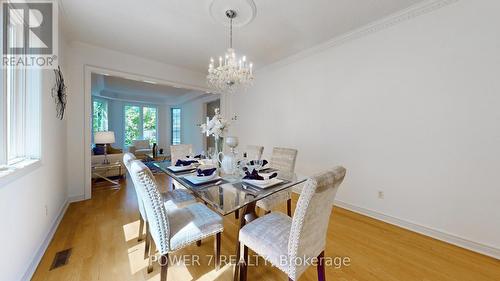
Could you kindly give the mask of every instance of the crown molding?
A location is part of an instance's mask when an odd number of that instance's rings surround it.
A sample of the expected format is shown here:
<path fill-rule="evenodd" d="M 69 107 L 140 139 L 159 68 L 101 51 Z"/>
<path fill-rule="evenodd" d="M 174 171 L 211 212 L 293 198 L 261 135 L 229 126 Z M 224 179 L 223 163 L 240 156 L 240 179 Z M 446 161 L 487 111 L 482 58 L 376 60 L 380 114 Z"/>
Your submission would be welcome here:
<path fill-rule="evenodd" d="M 393 14 L 347 33 L 343 34 L 325 42 L 310 48 L 304 50 L 273 63 L 264 66 L 257 70 L 257 72 L 261 72 L 279 68 L 311 56 L 315 54 L 323 52 L 327 50 L 343 44 L 369 35 L 386 29 L 417 17 L 423 15 L 427 14 L 444 7 L 450 5 L 459 1 L 460 0 L 427 0 L 400 11 Z"/>

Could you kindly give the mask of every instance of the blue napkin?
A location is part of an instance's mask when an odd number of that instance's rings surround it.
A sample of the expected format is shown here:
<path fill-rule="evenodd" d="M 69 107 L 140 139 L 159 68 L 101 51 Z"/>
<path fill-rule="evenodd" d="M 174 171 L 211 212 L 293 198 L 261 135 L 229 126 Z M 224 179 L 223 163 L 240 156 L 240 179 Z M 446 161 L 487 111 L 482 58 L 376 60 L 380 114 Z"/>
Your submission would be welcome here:
<path fill-rule="evenodd" d="M 202 157 L 202 155 L 200 154 L 193 157 L 195 159 L 201 159 Z M 186 156 L 186 158 L 190 158 L 190 156 Z"/>
<path fill-rule="evenodd" d="M 256 170 L 253 170 L 251 173 L 247 171 L 245 171 L 246 176 L 242 179 L 257 180 L 264 180 L 264 177 L 260 176 Z M 277 177 L 278 174 L 277 173 L 273 173 L 269 178 L 270 179 Z"/>
<path fill-rule="evenodd" d="M 263 167 L 268 164 L 268 161 L 266 160 L 262 160 L 262 164 L 263 162 L 262 167 Z M 255 165 L 256 160 L 252 160 L 247 164 L 251 165 Z"/>
<path fill-rule="evenodd" d="M 197 170 L 197 176 L 201 177 L 204 176 L 209 176 L 213 174 L 217 169 L 218 168 L 212 168 L 208 169 L 204 169 L 206 170 L 198 169 Z"/>
<path fill-rule="evenodd" d="M 175 166 L 188 166 L 194 163 L 196 163 L 199 161 L 195 160 L 187 160 L 185 161 L 180 159 L 176 162 Z"/>

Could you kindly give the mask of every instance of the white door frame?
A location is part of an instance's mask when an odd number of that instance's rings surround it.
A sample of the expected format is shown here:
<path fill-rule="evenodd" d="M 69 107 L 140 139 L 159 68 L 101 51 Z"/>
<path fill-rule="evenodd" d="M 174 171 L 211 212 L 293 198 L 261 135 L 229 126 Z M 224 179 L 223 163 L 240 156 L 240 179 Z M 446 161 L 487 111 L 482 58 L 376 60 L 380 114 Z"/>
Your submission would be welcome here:
<path fill-rule="evenodd" d="M 157 82 L 157 83 L 176 87 L 202 91 L 206 92 L 209 91 L 208 87 L 203 87 L 161 79 L 144 75 L 111 69 L 104 67 L 85 64 L 84 67 L 84 118 L 84 150 L 84 172 L 85 176 L 84 191 L 84 199 L 90 199 L 92 194 L 91 189 L 91 130 L 92 118 L 91 75 L 93 73 L 107 74 L 111 76 L 115 76 L 140 81 L 144 81 L 144 80 Z M 221 104 L 221 114 L 229 116 L 229 96 L 224 94 L 220 94 Z"/>

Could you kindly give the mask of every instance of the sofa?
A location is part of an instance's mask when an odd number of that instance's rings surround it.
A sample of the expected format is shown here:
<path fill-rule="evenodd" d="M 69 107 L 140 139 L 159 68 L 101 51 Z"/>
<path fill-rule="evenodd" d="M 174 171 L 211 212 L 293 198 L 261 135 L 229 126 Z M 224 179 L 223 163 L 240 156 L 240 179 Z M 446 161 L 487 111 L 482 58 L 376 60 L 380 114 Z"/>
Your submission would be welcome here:
<path fill-rule="evenodd" d="M 121 149 L 117 149 L 107 145 L 107 157 L 111 164 L 112 163 L 120 162 L 122 165 L 121 174 L 119 169 L 113 169 L 109 170 L 106 174 L 107 177 L 121 176 L 125 175 L 125 168 L 123 165 L 123 152 Z M 101 145 L 97 145 L 92 150 L 91 161 L 91 165 L 103 164 L 105 156 L 99 147 Z M 92 174 L 92 178 L 98 178 L 98 176 Z"/>
<path fill-rule="evenodd" d="M 141 159 L 145 159 L 147 154 L 148 154 L 152 153 L 152 149 L 149 140 L 133 140 L 133 145 L 128 147 L 129 152 L 135 155 L 136 158 Z"/>

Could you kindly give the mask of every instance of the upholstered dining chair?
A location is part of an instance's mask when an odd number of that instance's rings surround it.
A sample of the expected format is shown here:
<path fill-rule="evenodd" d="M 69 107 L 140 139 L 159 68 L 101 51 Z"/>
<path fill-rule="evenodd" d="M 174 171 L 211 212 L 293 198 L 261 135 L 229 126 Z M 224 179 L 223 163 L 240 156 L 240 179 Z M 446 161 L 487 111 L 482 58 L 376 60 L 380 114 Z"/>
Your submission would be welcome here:
<path fill-rule="evenodd" d="M 177 145 L 171 145 L 170 148 L 172 165 L 175 165 L 176 161 L 180 159 L 186 158 L 186 156 L 190 156 L 193 152 L 193 149 L 192 144 L 179 144 Z"/>
<path fill-rule="evenodd" d="M 141 197 L 136 186 L 135 178 L 132 176 L 130 168 L 131 168 L 131 162 L 137 160 L 134 154 L 130 153 L 125 153 L 123 157 L 123 162 L 129 174 L 132 181 L 137 198 L 138 202 L 138 207 L 140 215 L 140 223 L 138 237 L 138 242 L 143 241 L 143 236 L 144 226 L 146 229 L 146 233 L 145 250 L 144 257 L 147 258 L 149 251 L 150 241 L 148 233 L 149 233 L 149 226 L 142 198 Z M 173 190 L 165 193 L 161 193 L 162 199 L 169 208 L 183 207 L 190 204 L 196 203 L 196 199 L 190 194 L 185 191 L 181 190 Z"/>
<path fill-rule="evenodd" d="M 287 176 L 291 176 L 294 174 L 297 155 L 298 151 L 295 149 L 274 147 L 272 153 L 269 166 L 272 168 L 279 170 L 280 173 Z M 264 210 L 268 213 L 273 209 L 279 204 L 283 202 L 287 202 L 287 213 L 291 218 L 291 192 L 288 190 L 279 192 L 263 199 L 258 201 L 257 204 L 258 207 Z"/>
<path fill-rule="evenodd" d="M 176 164 L 177 160 L 186 158 L 186 156 L 189 156 L 193 153 L 193 149 L 192 144 L 180 144 L 176 145 L 171 145 L 170 147 L 171 157 L 171 161 L 172 165 Z M 175 181 L 176 180 L 172 181 L 172 189 L 174 189 L 178 187 L 182 188 L 183 186 L 179 184 Z"/>
<path fill-rule="evenodd" d="M 150 228 L 150 233 L 153 243 L 150 249 L 150 257 L 149 261 L 148 272 L 152 272 L 152 258 L 155 253 L 155 246 L 158 250 L 160 255 L 159 261 L 161 266 L 160 281 L 167 281 L 168 259 L 168 253 L 176 251 L 202 239 L 215 235 L 215 260 L 216 269 L 219 269 L 220 265 L 221 234 L 223 230 L 223 222 L 221 217 L 204 205 L 200 203 L 192 204 L 182 208 L 167 208 L 163 202 L 160 194 L 158 190 L 156 181 L 150 170 L 140 161 L 135 160 L 131 162 L 131 175 L 135 178 L 136 186 L 143 201 Z"/>
<path fill-rule="evenodd" d="M 293 219 L 279 212 L 274 212 L 259 218 L 244 226 L 239 233 L 240 244 L 243 248 L 243 258 L 245 262 L 239 264 L 239 270 L 245 280 L 248 258 L 248 247 L 256 253 L 287 274 L 290 280 L 296 281 L 310 264 L 306 262 L 316 259 L 317 263 L 318 280 L 325 281 L 324 252 L 329 221 L 336 193 L 346 174 L 345 168 L 339 166 L 310 178 L 306 183 L 300 196 Z"/>
<path fill-rule="evenodd" d="M 247 158 L 251 160 L 260 160 L 262 156 L 264 149 L 264 147 L 263 146 L 251 145 L 247 145 L 245 151 L 243 151 L 247 153 Z"/>

